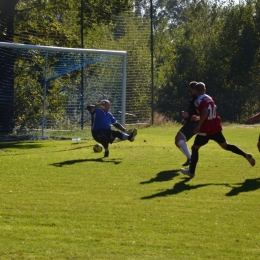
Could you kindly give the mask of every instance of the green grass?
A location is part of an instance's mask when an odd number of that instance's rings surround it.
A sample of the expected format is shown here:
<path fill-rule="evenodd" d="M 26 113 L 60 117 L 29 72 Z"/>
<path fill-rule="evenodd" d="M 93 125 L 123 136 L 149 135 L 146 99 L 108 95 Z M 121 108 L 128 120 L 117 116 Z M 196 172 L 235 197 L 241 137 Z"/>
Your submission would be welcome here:
<path fill-rule="evenodd" d="M 118 142 L 111 145 L 109 158 L 102 158 L 103 154 L 95 154 L 92 149 L 94 141 L 82 141 L 78 143 L 67 141 L 43 141 L 8 143 L 0 143 L 1 172 L 0 199 L 0 259 L 53 259 L 57 260 L 74 259 L 116 260 L 133 259 L 260 259 L 260 158 L 256 145 L 260 128 L 231 125 L 225 127 L 223 132 L 229 143 L 234 143 L 244 150 L 252 153 L 256 160 L 256 166 L 252 168 L 244 158 L 223 150 L 213 142 L 200 149 L 200 157 L 195 178 L 190 180 L 181 174 L 179 170 L 185 158 L 174 145 L 174 137 L 181 125 L 172 124 L 159 127 L 140 128 L 135 142 Z M 193 139 L 187 144 L 191 147 Z"/>

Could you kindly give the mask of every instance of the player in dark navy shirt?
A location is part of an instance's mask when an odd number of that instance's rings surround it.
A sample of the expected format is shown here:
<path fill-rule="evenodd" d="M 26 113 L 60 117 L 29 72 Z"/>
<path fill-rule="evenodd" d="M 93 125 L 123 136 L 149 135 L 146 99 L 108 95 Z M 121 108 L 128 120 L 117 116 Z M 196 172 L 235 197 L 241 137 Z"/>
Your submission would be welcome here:
<path fill-rule="evenodd" d="M 137 133 L 137 129 L 133 129 L 128 136 L 128 130 L 122 125 L 118 122 L 110 112 L 110 100 L 102 100 L 100 105 L 93 105 L 87 106 L 87 108 L 91 114 L 92 117 L 91 128 L 92 135 L 95 141 L 102 144 L 105 150 L 104 158 L 109 156 L 109 144 L 112 144 L 115 139 L 118 138 L 121 140 L 128 140 L 133 142 Z M 111 129 L 111 125 L 120 130 L 121 131 L 113 130 Z"/>
<path fill-rule="evenodd" d="M 175 137 L 175 144 L 180 150 L 187 158 L 187 161 L 182 165 L 187 167 L 190 163 L 191 158 L 191 154 L 187 146 L 186 142 L 194 136 L 194 132 L 193 131 L 197 123 L 196 121 L 191 120 L 192 115 L 198 115 L 194 102 L 197 98 L 196 94 L 195 93 L 195 87 L 197 83 L 196 81 L 192 81 L 189 85 L 189 92 L 191 97 L 190 98 L 188 104 L 187 111 L 182 111 L 183 120 L 182 121 L 183 126 L 178 132 Z"/>

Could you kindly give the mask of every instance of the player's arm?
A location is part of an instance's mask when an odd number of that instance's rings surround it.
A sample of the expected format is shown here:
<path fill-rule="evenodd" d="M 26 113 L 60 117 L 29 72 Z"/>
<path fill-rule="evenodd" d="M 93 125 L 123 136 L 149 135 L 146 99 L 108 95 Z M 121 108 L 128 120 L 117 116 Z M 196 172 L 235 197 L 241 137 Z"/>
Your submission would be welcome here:
<path fill-rule="evenodd" d="M 200 114 L 199 118 L 200 116 L 200 118 L 194 130 L 194 133 L 198 133 L 201 126 L 208 116 L 208 110 L 209 109 L 205 108 L 201 110 Z"/>
<path fill-rule="evenodd" d="M 113 124 L 113 126 L 123 132 L 127 133 L 128 132 L 126 128 L 118 122 L 117 122 Z"/>
<path fill-rule="evenodd" d="M 186 111 L 182 111 L 182 117 L 185 118 L 189 117 L 189 113 Z"/>
<path fill-rule="evenodd" d="M 94 104 L 96 105 L 92 104 L 87 106 L 87 110 L 91 113 L 94 109 L 99 108 L 101 108 L 101 104 L 99 102 L 98 104 Z"/>
<path fill-rule="evenodd" d="M 128 129 L 130 130 L 127 129 L 119 123 L 117 122 L 114 124 L 112 124 L 114 127 L 125 133 L 129 135 L 132 133 L 133 129 Z"/>
<path fill-rule="evenodd" d="M 184 119 L 182 119 L 181 122 L 182 125 L 185 125 L 186 124 L 186 120 Z"/>
<path fill-rule="evenodd" d="M 251 123 L 255 121 L 256 120 L 260 120 L 260 111 L 259 113 L 255 115 L 248 119 L 248 123 Z"/>
<path fill-rule="evenodd" d="M 194 115 L 192 115 L 191 118 L 192 121 L 199 121 L 200 120 L 200 116 Z"/>

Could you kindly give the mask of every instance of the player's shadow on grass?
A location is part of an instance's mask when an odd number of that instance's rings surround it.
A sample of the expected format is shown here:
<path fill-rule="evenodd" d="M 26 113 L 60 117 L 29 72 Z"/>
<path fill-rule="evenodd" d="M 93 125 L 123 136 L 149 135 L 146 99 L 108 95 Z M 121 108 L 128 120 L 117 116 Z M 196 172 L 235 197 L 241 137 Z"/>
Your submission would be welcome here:
<path fill-rule="evenodd" d="M 158 173 L 156 177 L 149 179 L 151 180 L 140 182 L 140 184 L 147 184 L 155 182 L 163 182 L 172 180 L 173 178 L 179 175 L 179 173 L 178 175 L 179 170 L 171 170 L 167 171 L 163 171 Z"/>
<path fill-rule="evenodd" d="M 8 143 L 1 143 L 0 146 L 0 150 L 11 148 L 22 149 L 30 149 L 41 148 L 42 146 L 43 145 L 33 142 L 25 142 L 27 143 L 21 142 L 12 142 Z"/>
<path fill-rule="evenodd" d="M 123 161 L 120 159 L 109 159 L 105 158 L 107 159 L 99 158 L 94 158 L 90 159 L 85 159 L 69 160 L 57 163 L 51 164 L 52 165 L 56 167 L 62 167 L 66 165 L 71 165 L 79 163 L 92 162 L 110 163 L 112 163 L 116 164 L 116 165 L 121 163 Z"/>
<path fill-rule="evenodd" d="M 54 151 L 57 152 L 65 152 L 71 150 L 76 150 L 85 149 L 90 147 L 93 148 L 93 145 L 89 145 L 77 146 L 77 147 L 74 145 L 80 145 L 76 143 L 77 144 L 72 144 L 72 148 L 68 149 L 66 148 L 62 150 Z M 53 153 L 53 151 L 50 152 Z M 93 152 L 93 149 L 92 150 Z"/>
<path fill-rule="evenodd" d="M 182 192 L 185 191 L 196 189 L 202 187 L 209 185 L 210 184 L 206 184 L 190 185 L 186 183 L 189 182 L 190 179 L 188 178 L 186 178 L 180 182 L 175 184 L 172 189 L 168 189 L 164 191 L 148 196 L 143 197 L 140 199 L 150 199 L 158 197 L 163 197 L 171 195 L 174 195 Z"/>
<path fill-rule="evenodd" d="M 225 195 L 228 196 L 233 196 L 238 195 L 238 194 L 243 192 L 247 192 L 259 189 L 260 187 L 260 178 L 255 178 L 257 179 L 246 179 L 244 182 L 240 183 L 232 184 L 235 185 L 241 185 L 238 187 L 231 187 L 233 186 L 229 184 L 225 186 L 227 186 L 232 188 L 232 190 Z"/>

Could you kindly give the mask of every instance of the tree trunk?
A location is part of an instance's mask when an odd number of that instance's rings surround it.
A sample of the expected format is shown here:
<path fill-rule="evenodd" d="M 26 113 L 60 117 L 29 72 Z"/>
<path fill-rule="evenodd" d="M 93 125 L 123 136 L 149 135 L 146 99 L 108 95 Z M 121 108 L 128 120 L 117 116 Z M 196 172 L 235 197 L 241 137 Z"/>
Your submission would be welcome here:
<path fill-rule="evenodd" d="M 0 111 L 0 134 L 7 134 L 12 132 L 14 125 L 14 119 L 13 121 L 14 113 L 14 73 L 15 55 L 11 49 L 7 48 L 0 48 Z M 5 42 L 13 42 L 14 38 L 14 27 L 15 11 L 15 7 L 19 0 L 0 0 L 0 41 Z"/>

